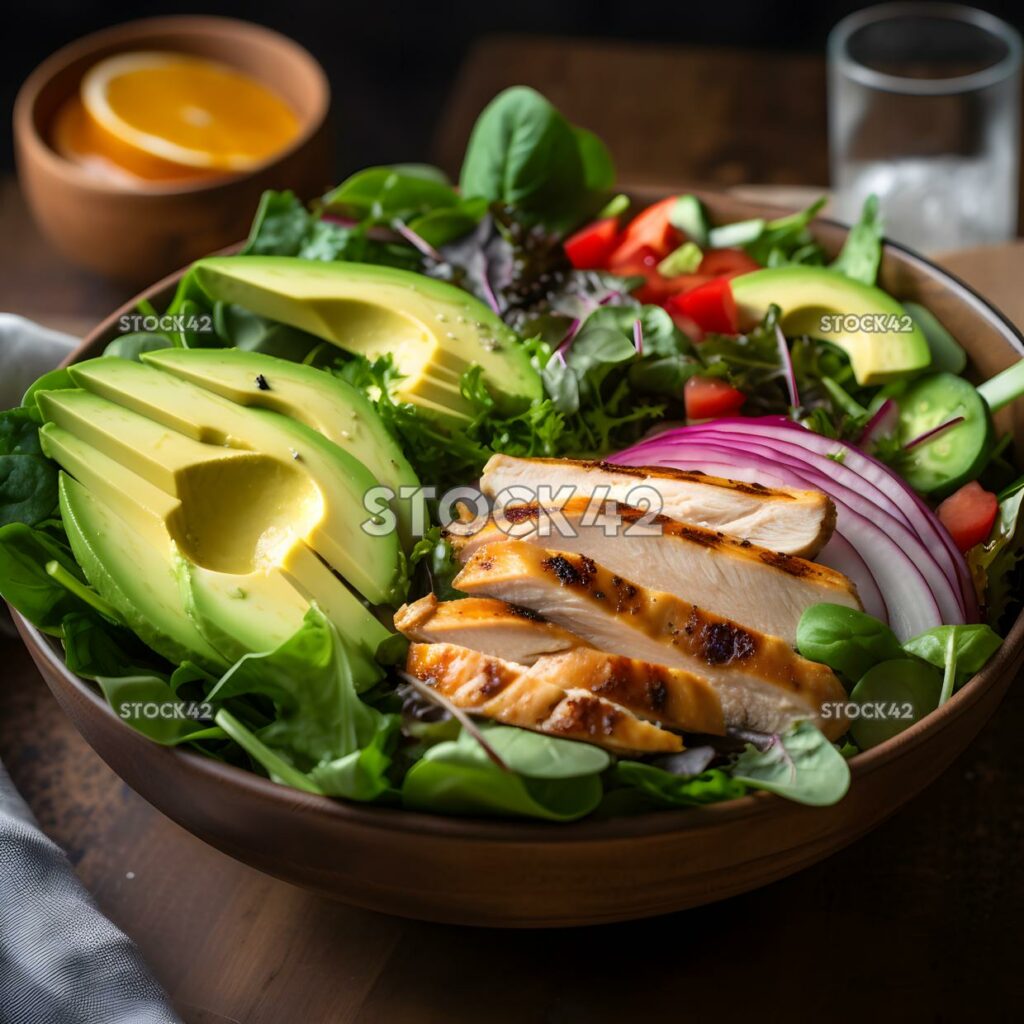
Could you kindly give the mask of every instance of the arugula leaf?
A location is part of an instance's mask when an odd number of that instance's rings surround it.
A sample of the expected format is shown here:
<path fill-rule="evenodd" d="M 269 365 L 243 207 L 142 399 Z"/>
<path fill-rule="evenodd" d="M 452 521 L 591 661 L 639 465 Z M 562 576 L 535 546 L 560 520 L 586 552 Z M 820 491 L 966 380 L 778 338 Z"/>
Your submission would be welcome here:
<path fill-rule="evenodd" d="M 403 241 L 382 240 L 370 237 L 367 224 L 347 225 L 324 219 L 317 213 L 309 212 L 292 192 L 264 192 L 243 255 L 253 254 L 288 256 L 329 261 L 340 260 L 380 264 L 418 271 L 422 266 L 422 255 Z M 183 295 L 195 297 L 187 274 L 168 312 L 178 312 Z"/>
<path fill-rule="evenodd" d="M 878 197 L 872 193 L 865 201 L 859 221 L 851 227 L 841 251 L 831 266 L 848 277 L 869 285 L 875 284 L 881 259 L 883 230 Z"/>
<path fill-rule="evenodd" d="M 442 534 L 440 526 L 432 526 L 414 546 L 409 555 L 410 573 L 422 564 L 425 568 L 427 579 L 427 589 L 437 596 L 439 600 L 452 600 L 467 596 L 453 587 L 452 582 L 461 569 L 452 545 Z"/>
<path fill-rule="evenodd" d="M 774 742 L 763 752 L 749 743 L 734 763 L 731 772 L 733 779 L 746 783 L 752 787 L 769 791 L 799 803 L 818 806 L 835 804 L 844 796 L 849 786 L 850 774 L 847 762 L 832 743 L 810 722 L 801 722 L 784 735 L 774 737 Z"/>
<path fill-rule="evenodd" d="M 312 217 L 304 205 L 293 192 L 267 190 L 262 195 L 242 254 L 296 256 L 310 233 Z"/>
<path fill-rule="evenodd" d="M 1024 477 L 1019 482 L 1002 493 L 997 517 L 989 540 L 983 545 L 974 546 L 968 554 L 968 561 L 974 578 L 982 582 L 987 623 L 995 629 L 1008 619 L 1010 612 L 1019 605 L 1018 567 L 1024 558 L 1024 516 L 1021 511 L 1024 500 Z"/>

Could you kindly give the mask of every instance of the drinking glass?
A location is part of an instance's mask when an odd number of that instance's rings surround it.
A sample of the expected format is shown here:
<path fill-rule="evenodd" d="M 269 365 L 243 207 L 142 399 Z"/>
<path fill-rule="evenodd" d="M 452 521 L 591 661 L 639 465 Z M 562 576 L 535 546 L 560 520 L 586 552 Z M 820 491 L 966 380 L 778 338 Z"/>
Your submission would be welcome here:
<path fill-rule="evenodd" d="M 837 216 L 848 221 L 856 221 L 865 198 L 874 192 L 879 198 L 887 236 L 926 252 L 1003 241 L 1016 235 L 1020 141 L 1021 39 L 1015 29 L 989 13 L 950 3 L 886 3 L 863 9 L 843 19 L 830 34 L 828 44 L 829 131 L 831 171 Z"/>

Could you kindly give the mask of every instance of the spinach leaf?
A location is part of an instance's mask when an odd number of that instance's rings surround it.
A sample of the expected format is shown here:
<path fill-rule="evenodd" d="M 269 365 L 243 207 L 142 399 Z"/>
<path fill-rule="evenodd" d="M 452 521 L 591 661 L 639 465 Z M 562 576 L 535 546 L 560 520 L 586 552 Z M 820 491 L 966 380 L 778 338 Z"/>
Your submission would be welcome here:
<path fill-rule="evenodd" d="M 33 526 L 51 517 L 57 507 L 57 495 L 58 471 L 55 465 L 42 457 L 20 453 L 0 455 L 0 528 L 14 522 Z"/>
<path fill-rule="evenodd" d="M 439 249 L 472 232 L 486 215 L 488 205 L 486 199 L 480 198 L 460 200 L 459 205 L 437 208 L 408 220 L 408 228 L 429 245 Z"/>
<path fill-rule="evenodd" d="M 120 719 L 126 722 L 153 741 L 166 746 L 173 746 L 202 739 L 224 738 L 225 734 L 210 721 L 195 716 L 202 710 L 201 703 L 190 705 L 178 698 L 169 682 L 160 676 L 143 674 L 115 677 L 97 676 L 96 681 L 108 702 Z"/>
<path fill-rule="evenodd" d="M 246 752 L 252 760 L 264 768 L 271 779 L 277 783 L 310 793 L 322 795 L 320 789 L 307 774 L 298 769 L 279 753 L 269 747 L 250 729 L 227 709 L 222 707 L 217 710 L 214 719 L 217 726 Z"/>
<path fill-rule="evenodd" d="M 36 397 L 39 392 L 50 390 L 63 390 L 77 387 L 67 368 L 62 367 L 46 373 L 36 379 L 26 392 L 22 400 L 22 408 L 26 410 L 38 424 L 42 424 L 42 415 L 39 409 Z"/>
<path fill-rule="evenodd" d="M 275 720 L 260 731 L 259 739 L 268 746 L 288 752 L 292 762 L 305 769 L 346 756 L 369 744 L 381 725 L 381 714 L 358 698 L 357 689 L 365 689 L 379 679 L 382 673 L 367 653 L 356 649 L 314 605 L 306 615 L 300 630 L 272 652 L 246 655 L 231 667 L 209 694 L 209 700 L 220 703 L 239 695 L 264 694 L 272 699 L 276 708 Z"/>
<path fill-rule="evenodd" d="M 829 603 L 819 603 L 806 609 L 800 618 L 797 629 L 797 650 L 805 657 L 828 666 L 852 683 L 858 680 L 872 667 L 878 663 L 903 656 L 903 649 L 893 631 L 885 624 L 862 611 Z"/>
<path fill-rule="evenodd" d="M 541 779 L 558 779 L 575 778 L 601 772 L 611 764 L 611 756 L 601 748 L 587 743 L 550 736 L 523 729 L 485 723 L 480 729 L 491 748 L 511 770 L 527 777 Z"/>
<path fill-rule="evenodd" d="M 810 722 L 801 722 L 784 735 L 775 737 L 772 745 L 762 751 L 749 744 L 732 765 L 732 777 L 753 787 L 775 793 L 793 801 L 815 806 L 836 804 L 845 794 L 849 786 L 850 774 L 847 762 L 832 743 Z"/>
<path fill-rule="evenodd" d="M 1002 644 L 1002 639 L 987 624 L 947 625 L 933 628 L 903 643 L 903 650 L 943 670 L 949 662 L 950 642 L 956 663 L 956 681 L 959 686 L 982 669 Z"/>
<path fill-rule="evenodd" d="M 103 355 L 108 356 L 115 356 L 134 361 L 140 361 L 140 357 L 143 353 L 172 347 L 172 341 L 167 335 L 147 332 L 138 332 L 124 335 L 114 339 L 104 348 Z"/>
<path fill-rule="evenodd" d="M 669 806 L 676 807 L 695 806 L 735 799 L 747 793 L 747 786 L 720 769 L 708 769 L 696 775 L 682 776 L 648 763 L 626 760 L 616 763 L 610 777 L 614 783 L 637 790 L 644 795 L 652 806 Z"/>
<path fill-rule="evenodd" d="M 428 168 L 430 173 L 425 174 L 415 164 L 401 167 L 373 167 L 357 172 L 324 196 L 322 203 L 328 210 L 338 210 L 358 220 L 367 219 L 387 223 L 396 218 L 406 221 L 439 209 L 459 206 L 460 196 L 436 168 Z"/>
<path fill-rule="evenodd" d="M 218 337 L 227 346 L 274 356 L 296 362 L 303 362 L 312 351 L 323 343 L 320 339 L 300 329 L 286 325 L 251 312 L 238 305 L 221 302 L 214 304 L 213 318 L 214 328 Z"/>
<path fill-rule="evenodd" d="M 171 667 L 148 648 L 128 629 L 108 622 L 90 609 L 87 613 L 76 609 L 63 617 L 61 624 L 62 641 L 65 651 L 65 663 L 72 672 L 89 679 L 96 679 L 100 677 L 147 676 L 169 672 Z"/>
<path fill-rule="evenodd" d="M 534 90 L 520 85 L 501 92 L 482 112 L 471 133 L 460 176 L 460 190 L 465 197 L 482 197 L 514 206 L 530 221 L 543 221 L 554 227 L 568 228 L 599 207 L 614 178 L 614 169 L 606 147 L 592 134 L 572 127 L 548 101 Z"/>
<path fill-rule="evenodd" d="M 869 285 L 875 285 L 881 260 L 882 242 L 882 221 L 880 213 L 878 196 L 871 194 L 865 201 L 859 221 L 852 226 L 841 251 L 831 266 L 848 277 Z"/>
<path fill-rule="evenodd" d="M 397 716 L 381 716 L 377 730 L 367 745 L 344 756 L 315 766 L 309 774 L 309 778 L 325 795 L 366 802 L 377 800 L 392 791 L 388 775 L 392 760 L 391 752 L 398 734 L 399 720 Z"/>
<path fill-rule="evenodd" d="M 942 673 L 928 663 L 912 659 L 903 658 L 880 663 L 870 669 L 851 692 L 851 700 L 860 707 L 851 723 L 850 732 L 860 749 L 866 750 L 887 740 L 905 730 L 938 707 L 942 683 Z"/>
<path fill-rule="evenodd" d="M 553 776 L 528 776 L 498 767 L 471 735 L 463 731 L 458 739 L 431 746 L 406 774 L 402 789 L 402 803 L 409 809 L 464 815 L 480 814 L 568 821 L 583 817 L 598 806 L 603 793 L 599 774 L 565 776 L 561 758 L 535 757 L 520 747 L 513 755 L 535 771 L 555 771 Z M 496 738 L 496 731 L 506 727 L 492 727 L 487 730 L 489 742 Z M 517 739 L 514 745 L 529 743 Z"/>
<path fill-rule="evenodd" d="M 23 454 L 43 457 L 38 434 L 38 423 L 29 408 L 19 407 L 0 413 L 0 455 Z"/>
<path fill-rule="evenodd" d="M 36 627 L 50 634 L 59 635 L 62 621 L 69 612 L 86 610 L 87 605 L 58 583 L 46 570 L 47 562 L 56 561 L 79 580 L 84 578 L 68 546 L 41 529 L 34 529 L 22 523 L 12 523 L 0 529 L 0 595 Z"/>

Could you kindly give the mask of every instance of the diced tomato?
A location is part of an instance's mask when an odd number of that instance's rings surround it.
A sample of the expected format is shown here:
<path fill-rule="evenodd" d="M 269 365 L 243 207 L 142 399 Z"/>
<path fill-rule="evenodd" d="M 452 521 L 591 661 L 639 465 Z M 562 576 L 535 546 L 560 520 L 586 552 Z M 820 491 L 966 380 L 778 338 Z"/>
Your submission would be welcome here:
<path fill-rule="evenodd" d="M 608 258 L 617 244 L 619 237 L 618 219 L 613 217 L 593 222 L 571 235 L 564 243 L 565 253 L 575 269 L 603 269 L 607 264 Z"/>
<path fill-rule="evenodd" d="M 998 511 L 998 500 L 996 495 L 983 489 L 976 480 L 963 486 L 940 504 L 937 511 L 938 518 L 946 528 L 960 551 L 965 552 L 976 545 L 987 540 L 992 530 Z"/>
<path fill-rule="evenodd" d="M 731 415 L 739 410 L 746 398 L 745 394 L 719 378 L 692 376 L 684 384 L 684 394 L 686 414 L 689 420 L 701 420 Z"/>
<path fill-rule="evenodd" d="M 644 303 L 663 305 L 675 295 L 689 291 L 712 279 L 699 274 L 689 274 L 665 277 L 658 273 L 647 274 L 647 283 L 633 292 L 634 296 Z"/>
<path fill-rule="evenodd" d="M 698 274 L 714 277 L 719 276 L 734 276 L 756 270 L 761 269 L 761 265 L 741 249 L 729 248 L 710 250 L 706 251 L 698 268 Z"/>
<path fill-rule="evenodd" d="M 611 257 L 611 263 L 622 263 L 632 259 L 641 249 L 651 249 L 659 261 L 669 254 L 682 241 L 682 233 L 670 223 L 670 214 L 677 201 L 677 197 L 671 196 L 645 209 L 624 228 L 622 236 Z"/>
<path fill-rule="evenodd" d="M 717 333 L 734 334 L 738 333 L 738 311 L 731 289 L 728 278 L 718 277 L 690 291 L 672 297 L 666 302 L 666 307 L 670 313 L 679 313 L 690 318 L 704 331 Z"/>
<path fill-rule="evenodd" d="M 704 340 L 705 336 L 705 332 L 689 317 L 676 311 L 668 310 L 671 317 L 675 325 L 692 342 L 698 344 Z"/>
<path fill-rule="evenodd" d="M 608 269 L 616 275 L 626 277 L 638 275 L 646 277 L 656 273 L 656 268 L 661 258 L 653 249 L 647 246 L 641 246 L 629 253 L 621 254 L 618 248 L 611 253 L 607 263 Z"/>

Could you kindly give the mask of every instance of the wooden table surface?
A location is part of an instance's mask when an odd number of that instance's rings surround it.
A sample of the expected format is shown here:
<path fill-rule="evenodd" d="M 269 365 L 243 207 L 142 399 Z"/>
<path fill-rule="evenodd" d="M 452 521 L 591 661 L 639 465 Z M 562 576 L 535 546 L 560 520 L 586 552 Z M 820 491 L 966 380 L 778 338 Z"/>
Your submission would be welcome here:
<path fill-rule="evenodd" d="M 56 706 L 19 642 L 0 639 L 0 755 L 48 834 L 63 846 L 101 907 L 136 940 L 186 1020 L 193 1022 L 414 1024 L 487 1020 L 565 1024 L 673 1016 L 693 1020 L 949 1020 L 1009 1018 L 1023 992 L 1019 954 L 1023 887 L 1019 867 L 1024 830 L 1024 693 L 1019 685 L 968 752 L 908 808 L 859 843 L 793 878 L 723 903 L 646 922 L 562 932 L 481 931 L 403 921 L 333 904 L 242 866 L 191 837 L 136 796 L 86 746 Z M 822 68 L 817 59 L 713 53 L 496 39 L 478 46 L 461 76 L 437 150 L 440 160 L 453 164 L 475 113 L 494 90 L 517 79 L 534 84 L 608 141 L 629 183 L 817 183 L 826 181 Z M 0 185 L 0 309 L 29 314 L 55 326 L 84 330 L 127 296 L 67 266 L 37 237 L 11 181 Z M 997 255 L 975 252 L 949 262 L 1024 322 L 1023 247 Z M 679 113 L 671 127 L 643 116 L 651 94 Z"/>

